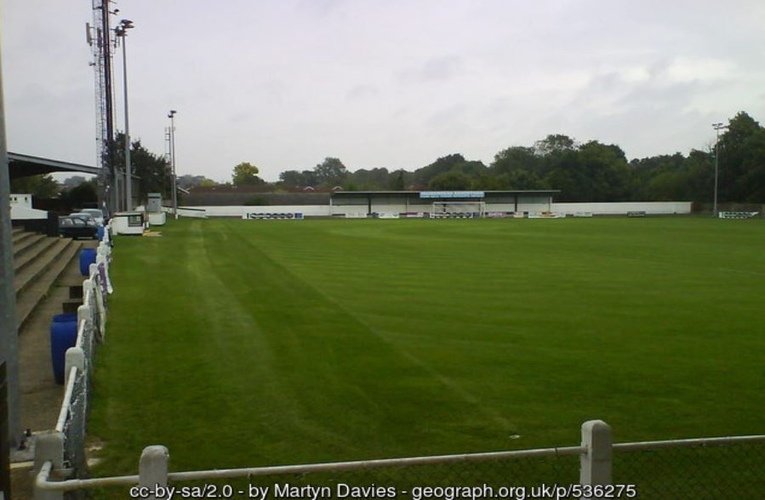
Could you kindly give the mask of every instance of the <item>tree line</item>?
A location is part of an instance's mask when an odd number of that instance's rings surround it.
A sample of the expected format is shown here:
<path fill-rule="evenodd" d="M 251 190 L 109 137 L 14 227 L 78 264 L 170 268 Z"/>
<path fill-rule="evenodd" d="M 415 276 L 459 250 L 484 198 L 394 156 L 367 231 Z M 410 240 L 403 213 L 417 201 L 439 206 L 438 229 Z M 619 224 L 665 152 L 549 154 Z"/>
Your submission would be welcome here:
<path fill-rule="evenodd" d="M 402 169 L 390 170 L 385 167 L 350 171 L 338 157 L 328 157 L 311 169 L 288 170 L 281 173 L 278 182 L 268 183 L 259 177 L 259 169 L 247 161 L 233 167 L 231 181 L 224 184 L 236 186 L 257 186 L 260 191 L 296 191 L 309 189 L 378 190 L 523 190 L 550 189 L 561 190 L 556 201 L 692 201 L 704 203 L 712 201 L 716 170 L 718 170 L 718 202 L 765 203 L 765 129 L 747 113 L 739 112 L 722 130 L 718 142 L 705 150 L 695 149 L 686 155 L 678 153 L 628 160 L 619 145 L 601 143 L 596 140 L 580 143 L 565 134 L 551 134 L 529 146 L 511 146 L 498 152 L 490 164 L 468 159 L 458 153 L 440 157 L 430 164 L 412 171 Z M 131 144 L 132 171 L 141 179 L 137 196 L 143 200 L 149 192 L 159 192 L 170 198 L 172 175 L 166 157 L 151 153 L 136 141 Z M 203 176 L 186 175 L 178 178 L 178 186 L 185 188 L 220 184 Z M 119 136 L 115 139 L 114 162 L 124 163 L 124 143 Z M 34 180 L 19 179 L 14 189 L 35 194 Z M 50 176 L 38 176 L 40 189 L 50 196 L 52 186 Z"/>
<path fill-rule="evenodd" d="M 765 129 L 744 111 L 728 121 L 716 144 L 706 150 L 694 149 L 687 155 L 677 153 L 630 160 L 618 145 L 604 144 L 595 140 L 579 143 L 569 136 L 558 134 L 549 135 L 530 146 L 512 146 L 497 153 L 490 164 L 468 159 L 457 153 L 445 156 L 412 172 L 382 168 L 348 171 L 338 158 L 328 158 L 312 170 L 291 170 L 282 172 L 277 187 L 289 188 L 319 186 L 349 190 L 391 190 L 414 189 L 447 190 L 524 190 L 551 189 L 560 190 L 557 201 L 668 201 L 673 200 L 710 202 L 713 197 L 715 178 L 715 158 L 718 157 L 718 201 L 724 202 L 765 203 Z"/>

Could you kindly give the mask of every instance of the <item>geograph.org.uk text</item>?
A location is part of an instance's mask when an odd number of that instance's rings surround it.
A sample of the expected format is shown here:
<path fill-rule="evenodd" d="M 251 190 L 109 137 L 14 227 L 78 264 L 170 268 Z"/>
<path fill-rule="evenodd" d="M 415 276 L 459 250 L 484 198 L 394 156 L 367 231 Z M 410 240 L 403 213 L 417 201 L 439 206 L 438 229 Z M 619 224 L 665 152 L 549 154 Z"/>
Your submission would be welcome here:
<path fill-rule="evenodd" d="M 333 486 L 294 485 L 287 483 L 277 484 L 270 486 L 262 486 L 250 485 L 245 488 L 236 488 L 230 485 L 164 486 L 158 485 L 154 487 L 138 486 L 132 487 L 129 492 L 131 498 L 183 499 L 192 498 L 226 499 L 243 498 L 264 500 L 299 499 L 313 500 L 326 499 L 389 499 L 404 498 L 412 500 L 505 499 L 515 500 L 538 499 L 550 499 L 559 500 L 585 497 L 595 499 L 628 499 L 638 497 L 636 485 L 611 485 L 543 484 L 536 486 L 491 486 L 485 484 L 481 486 L 417 486 L 409 488 L 400 488 L 380 485 L 356 486 L 340 483 Z"/>

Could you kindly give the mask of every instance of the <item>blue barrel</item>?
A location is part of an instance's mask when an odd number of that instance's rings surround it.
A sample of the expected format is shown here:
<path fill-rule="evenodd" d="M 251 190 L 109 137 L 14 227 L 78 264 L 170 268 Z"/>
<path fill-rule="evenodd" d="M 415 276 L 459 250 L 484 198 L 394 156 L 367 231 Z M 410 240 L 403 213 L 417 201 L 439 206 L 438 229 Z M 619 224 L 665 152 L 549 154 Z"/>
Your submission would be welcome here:
<path fill-rule="evenodd" d="M 82 276 L 89 276 L 89 265 L 96 262 L 96 249 L 92 248 L 83 248 L 80 253 L 80 259 L 79 263 Z"/>
<path fill-rule="evenodd" d="M 59 384 L 64 384 L 65 378 L 65 355 L 67 350 L 76 345 L 77 333 L 77 314 L 73 313 L 71 314 L 59 314 L 53 316 L 50 327 L 50 340 L 52 364 L 55 381 Z"/>
<path fill-rule="evenodd" d="M 105 229 L 103 225 L 99 225 L 97 228 L 97 237 L 98 241 L 102 241 L 103 237 L 104 237 Z"/>

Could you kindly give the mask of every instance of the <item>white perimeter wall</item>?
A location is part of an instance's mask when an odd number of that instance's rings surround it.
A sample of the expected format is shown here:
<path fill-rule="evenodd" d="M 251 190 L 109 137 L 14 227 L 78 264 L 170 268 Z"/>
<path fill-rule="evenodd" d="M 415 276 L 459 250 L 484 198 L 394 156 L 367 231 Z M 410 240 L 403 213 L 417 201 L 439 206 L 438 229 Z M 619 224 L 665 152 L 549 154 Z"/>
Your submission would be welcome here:
<path fill-rule="evenodd" d="M 611 203 L 552 203 L 550 212 L 567 214 L 584 213 L 591 213 L 594 215 L 625 215 L 629 212 L 644 212 L 647 214 L 662 215 L 677 214 L 690 214 L 692 202 L 613 202 Z"/>
<path fill-rule="evenodd" d="M 602 203 L 549 203 L 549 198 L 519 200 L 518 212 L 528 212 L 534 214 L 544 212 L 563 213 L 561 214 L 591 213 L 595 215 L 625 215 L 629 212 L 643 212 L 652 215 L 691 214 L 691 202 L 624 202 Z M 271 206 L 207 206 L 193 207 L 195 211 L 204 210 L 208 217 L 241 217 L 249 213 L 261 214 L 272 213 L 301 213 L 308 217 L 326 217 L 336 214 L 348 214 L 352 216 L 366 216 L 367 204 L 334 206 L 325 205 Z M 414 204 L 385 204 L 373 203 L 372 212 L 385 213 L 428 212 L 432 211 L 432 203 Z M 486 212 L 498 211 L 513 212 L 515 209 L 514 205 L 496 204 L 487 203 Z M 179 207 L 179 214 L 184 217 L 183 207 Z"/>
<path fill-rule="evenodd" d="M 17 205 L 11 205 L 11 220 L 30 220 L 47 219 L 48 215 L 48 212 L 43 210 L 35 209 L 29 207 Z"/>

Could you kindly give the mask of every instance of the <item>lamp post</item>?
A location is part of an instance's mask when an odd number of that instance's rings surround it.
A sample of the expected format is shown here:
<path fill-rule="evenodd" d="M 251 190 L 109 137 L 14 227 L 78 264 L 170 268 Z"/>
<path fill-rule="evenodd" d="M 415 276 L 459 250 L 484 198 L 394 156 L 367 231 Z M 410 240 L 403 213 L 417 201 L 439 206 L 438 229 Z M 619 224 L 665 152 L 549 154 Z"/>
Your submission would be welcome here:
<path fill-rule="evenodd" d="M 713 208 L 713 216 L 716 217 L 718 216 L 718 211 L 717 207 L 718 203 L 718 182 L 719 160 L 719 138 L 721 129 L 726 129 L 729 127 L 722 124 L 724 123 L 714 123 L 712 125 L 716 132 L 715 155 L 714 189 Z"/>
<path fill-rule="evenodd" d="M 128 96 L 126 45 L 127 30 L 134 27 L 132 21 L 123 18 L 115 29 L 116 36 L 121 40 L 123 56 L 123 79 L 124 101 L 125 139 L 125 163 L 126 181 L 125 188 L 126 210 L 131 210 L 132 204 L 132 174 L 130 144 L 129 119 Z"/>
<path fill-rule="evenodd" d="M 172 199 L 173 215 L 176 220 L 178 218 L 177 207 L 176 163 L 175 144 L 174 131 L 175 133 L 174 120 L 174 115 L 176 114 L 176 110 L 170 110 L 167 116 L 171 119 L 171 124 L 169 132 L 170 142 L 170 153 L 172 177 L 172 191 L 171 195 Z"/>

